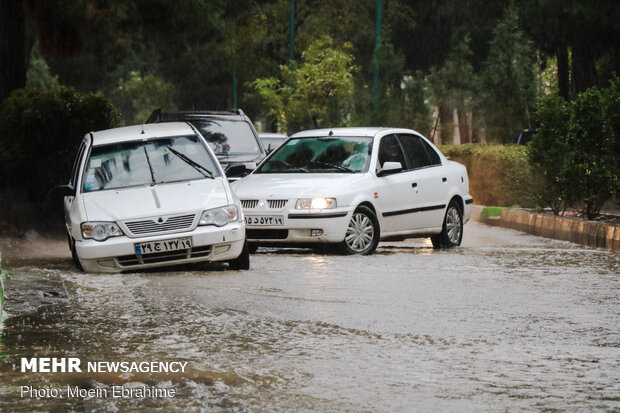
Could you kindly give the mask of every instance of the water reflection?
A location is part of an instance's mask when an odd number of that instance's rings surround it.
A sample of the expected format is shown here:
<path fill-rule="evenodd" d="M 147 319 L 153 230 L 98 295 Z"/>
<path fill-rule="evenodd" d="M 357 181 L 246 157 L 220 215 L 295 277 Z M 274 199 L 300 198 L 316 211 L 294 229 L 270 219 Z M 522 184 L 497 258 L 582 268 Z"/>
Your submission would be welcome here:
<path fill-rule="evenodd" d="M 4 327 L 0 349 L 7 359 L 1 364 L 0 411 L 66 410 L 132 410 L 137 408 L 184 411 L 410 411 L 413 405 L 417 410 L 611 410 L 619 408 L 620 358 L 618 254 L 507 234 L 490 229 L 483 244 L 466 244 L 452 251 L 435 251 L 419 241 L 382 245 L 379 254 L 363 258 L 313 254 L 307 250 L 263 250 L 253 257 L 251 272 L 182 270 L 120 275 L 94 275 L 72 272 L 69 260 L 39 267 L 24 263 L 13 270 L 61 274 L 71 297 L 70 307 L 50 307 L 32 315 L 10 318 Z M 189 363 L 186 374 L 24 374 L 13 369 L 20 357 L 37 355 L 111 361 L 180 360 Z M 92 399 L 76 401 L 42 399 L 23 401 L 16 389 L 23 383 L 40 386 L 78 385 L 83 388 L 105 387 L 119 383 L 177 388 L 178 396 L 174 400 Z"/>

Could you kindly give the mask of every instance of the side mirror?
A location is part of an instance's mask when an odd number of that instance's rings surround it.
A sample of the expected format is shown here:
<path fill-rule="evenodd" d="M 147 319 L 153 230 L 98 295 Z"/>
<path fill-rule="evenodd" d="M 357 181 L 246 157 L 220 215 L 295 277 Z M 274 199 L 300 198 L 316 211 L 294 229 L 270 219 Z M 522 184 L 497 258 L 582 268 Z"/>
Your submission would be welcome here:
<path fill-rule="evenodd" d="M 399 162 L 385 162 L 382 167 L 382 169 L 377 172 L 377 176 L 381 177 L 387 175 L 397 173 L 402 171 L 402 164 Z"/>
<path fill-rule="evenodd" d="M 227 167 L 225 171 L 227 177 L 241 177 L 245 176 L 254 170 L 257 166 L 255 162 L 248 162 L 244 163 L 231 164 Z"/>
<path fill-rule="evenodd" d="M 276 145 L 272 143 L 270 143 L 267 148 L 267 154 L 271 153 L 273 150 L 277 148 L 277 145 Z"/>
<path fill-rule="evenodd" d="M 225 171 L 227 177 L 239 177 L 243 176 L 247 173 L 247 169 L 245 165 L 241 163 L 239 164 L 232 164 L 227 167 Z"/>
<path fill-rule="evenodd" d="M 54 194 L 60 196 L 75 196 L 75 189 L 71 184 L 68 184 L 64 185 L 58 185 L 54 187 Z"/>

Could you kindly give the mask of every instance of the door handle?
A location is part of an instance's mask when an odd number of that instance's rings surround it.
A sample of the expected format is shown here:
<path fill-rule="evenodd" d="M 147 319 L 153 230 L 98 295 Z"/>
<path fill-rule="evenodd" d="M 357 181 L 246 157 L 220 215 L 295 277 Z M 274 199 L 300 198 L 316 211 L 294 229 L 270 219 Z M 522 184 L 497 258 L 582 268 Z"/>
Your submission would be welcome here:
<path fill-rule="evenodd" d="M 442 180 L 442 182 L 447 182 L 447 177 L 443 177 Z"/>
<path fill-rule="evenodd" d="M 417 187 L 417 183 L 415 182 L 414 182 L 411 184 L 412 188 L 416 188 Z"/>

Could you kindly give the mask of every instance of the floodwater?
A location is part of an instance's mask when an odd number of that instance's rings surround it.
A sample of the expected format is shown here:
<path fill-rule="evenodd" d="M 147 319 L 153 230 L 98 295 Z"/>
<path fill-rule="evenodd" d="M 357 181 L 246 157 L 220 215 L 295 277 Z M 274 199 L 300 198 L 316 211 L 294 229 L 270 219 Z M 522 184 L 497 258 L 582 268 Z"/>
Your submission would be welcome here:
<path fill-rule="evenodd" d="M 169 272 L 111 275 L 75 273 L 68 258 L 12 261 L 10 271 L 61 274 L 70 297 L 70 304 L 43 309 L 37 314 L 8 318 L 1 334 L 0 411 L 99 410 L 220 411 L 246 412 L 299 411 L 362 412 L 554 410 L 620 410 L 620 255 L 470 222 L 466 227 L 463 247 L 435 252 L 425 240 L 382 244 L 377 254 L 369 257 L 320 256 L 304 250 L 260 250 L 253 258 L 250 272 L 186 269 Z M 185 373 L 21 373 L 20 357 L 80 357 L 83 365 L 88 361 L 187 361 Z M 108 389 L 122 383 L 129 387 L 150 386 L 176 390 L 175 398 L 21 398 L 20 386 L 59 388 Z"/>

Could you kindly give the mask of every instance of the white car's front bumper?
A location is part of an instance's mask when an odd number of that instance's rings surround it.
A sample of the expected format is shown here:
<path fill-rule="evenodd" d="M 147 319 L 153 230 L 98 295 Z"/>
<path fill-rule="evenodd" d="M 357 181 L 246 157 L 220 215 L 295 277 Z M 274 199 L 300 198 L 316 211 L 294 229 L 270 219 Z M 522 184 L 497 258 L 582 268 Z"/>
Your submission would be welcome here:
<path fill-rule="evenodd" d="M 270 243 L 335 243 L 343 241 L 353 212 L 345 208 L 316 211 L 302 210 L 288 210 L 276 212 L 261 210 L 244 209 L 244 216 L 281 217 L 283 221 L 282 225 L 253 225 L 246 222 L 246 228 L 248 241 Z"/>
<path fill-rule="evenodd" d="M 200 226 L 192 231 L 164 235 L 134 238 L 130 238 L 125 236 L 113 237 L 101 242 L 90 239 L 75 242 L 77 254 L 84 270 L 88 272 L 115 272 L 135 270 L 205 261 L 224 261 L 236 258 L 241 254 L 245 240 L 245 232 L 243 222 L 233 222 L 223 227 L 207 226 Z M 191 236 L 192 247 L 188 249 L 157 253 L 136 255 L 135 243 L 177 239 Z"/>

